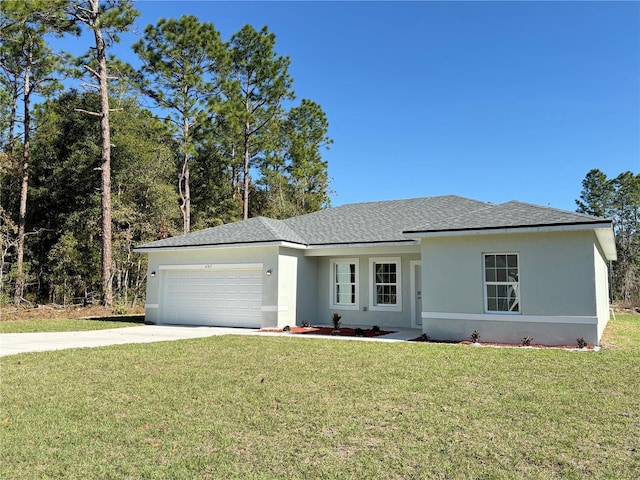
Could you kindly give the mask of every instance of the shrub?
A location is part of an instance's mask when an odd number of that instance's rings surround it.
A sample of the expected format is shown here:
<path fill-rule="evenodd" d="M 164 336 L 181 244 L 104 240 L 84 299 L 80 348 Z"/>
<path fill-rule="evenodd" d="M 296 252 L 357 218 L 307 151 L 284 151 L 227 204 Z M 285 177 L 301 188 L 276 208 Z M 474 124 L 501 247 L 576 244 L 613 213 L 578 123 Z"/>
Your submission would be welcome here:
<path fill-rule="evenodd" d="M 480 335 L 478 331 L 477 330 L 473 330 L 475 331 L 471 334 L 470 338 L 473 343 L 478 343 L 480 338 Z"/>
<path fill-rule="evenodd" d="M 115 315 L 125 315 L 129 313 L 129 312 L 128 308 L 124 305 L 120 304 L 118 304 L 113 307 L 112 312 Z"/>
<path fill-rule="evenodd" d="M 381 331 L 379 326 L 378 325 L 374 325 L 372 328 L 373 333 L 379 333 Z"/>
<path fill-rule="evenodd" d="M 340 326 L 341 315 L 334 313 L 332 319 L 333 325 L 335 330 L 339 330 Z"/>
<path fill-rule="evenodd" d="M 364 335 L 364 330 L 361 328 L 356 328 L 355 331 L 355 336 L 359 337 L 363 337 Z"/>
<path fill-rule="evenodd" d="M 527 336 L 522 338 L 522 346 L 530 346 L 532 342 L 532 337 Z"/>
<path fill-rule="evenodd" d="M 576 340 L 577 342 L 578 348 L 583 349 L 581 348 L 585 348 L 589 345 L 583 337 L 581 337 Z"/>

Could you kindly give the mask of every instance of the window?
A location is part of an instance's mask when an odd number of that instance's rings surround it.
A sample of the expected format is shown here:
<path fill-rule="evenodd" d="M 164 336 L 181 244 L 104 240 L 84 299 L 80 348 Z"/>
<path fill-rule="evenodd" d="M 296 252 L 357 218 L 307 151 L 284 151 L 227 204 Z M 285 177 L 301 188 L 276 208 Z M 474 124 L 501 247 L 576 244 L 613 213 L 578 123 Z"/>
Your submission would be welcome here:
<path fill-rule="evenodd" d="M 370 301 L 372 310 L 401 311 L 402 307 L 401 302 L 402 297 L 401 282 L 401 263 L 399 258 L 391 258 L 389 259 L 371 259 Z"/>
<path fill-rule="evenodd" d="M 520 313 L 520 307 L 518 256 L 517 254 L 510 253 L 508 254 L 484 254 L 484 271 L 485 285 L 486 307 L 486 312 L 495 312 Z"/>
<path fill-rule="evenodd" d="M 340 259 L 331 261 L 331 308 L 342 309 L 350 309 L 354 310 L 359 309 L 359 297 L 358 293 L 359 273 L 359 264 L 357 259 Z"/>

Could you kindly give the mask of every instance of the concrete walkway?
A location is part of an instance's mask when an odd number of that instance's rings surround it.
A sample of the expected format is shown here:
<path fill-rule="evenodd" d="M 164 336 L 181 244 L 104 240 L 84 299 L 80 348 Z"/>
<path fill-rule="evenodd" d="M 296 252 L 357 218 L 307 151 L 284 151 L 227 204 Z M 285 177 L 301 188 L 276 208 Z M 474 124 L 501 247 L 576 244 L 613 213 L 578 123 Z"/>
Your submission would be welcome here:
<path fill-rule="evenodd" d="M 20 333 L 0 334 L 0 357 L 21 353 L 47 351 L 76 348 L 84 348 L 133 343 L 146 343 L 208 337 L 222 335 L 254 335 L 288 337 L 305 338 L 320 338 L 342 340 L 371 341 L 406 341 L 416 338 L 421 334 L 421 330 L 413 329 L 400 329 L 394 333 L 380 337 L 369 338 L 310 335 L 293 335 L 276 332 L 261 332 L 257 329 L 239 328 L 150 325 L 99 330 L 66 332 Z"/>

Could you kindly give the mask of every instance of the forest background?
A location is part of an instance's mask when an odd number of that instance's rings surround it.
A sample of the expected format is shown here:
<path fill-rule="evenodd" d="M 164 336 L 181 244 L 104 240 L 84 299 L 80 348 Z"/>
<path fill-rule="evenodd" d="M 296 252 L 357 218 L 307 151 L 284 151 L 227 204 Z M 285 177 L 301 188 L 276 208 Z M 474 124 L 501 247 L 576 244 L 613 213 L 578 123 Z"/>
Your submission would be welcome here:
<path fill-rule="evenodd" d="M 310 99 L 296 100 L 289 68 L 291 60 L 277 52 L 275 35 L 267 29 L 246 25 L 226 41 L 212 24 L 190 15 L 165 19 L 147 27 L 132 48 L 143 66 L 136 69 L 111 54 L 120 34 L 129 30 L 138 14 L 131 0 L 38 0 L 23 2 L 2 0 L 0 14 L 0 176 L 0 281 L 2 303 L 92 303 L 134 305 L 144 297 L 146 268 L 144 257 L 133 252 L 135 244 L 259 215 L 280 219 L 329 207 L 331 188 L 323 151 L 331 145 L 327 117 L 319 104 Z M 598 169 L 586 175 L 577 211 L 614 219 L 619 260 L 611 267 L 614 299 L 636 305 L 640 297 L 640 247 L 637 228 L 640 199 L 640 176 L 627 171 L 611 179 Z M 49 38 L 82 34 L 95 41 L 85 55 L 73 56 L 55 50 Z M 69 88 L 66 79 L 82 79 L 82 88 Z"/>

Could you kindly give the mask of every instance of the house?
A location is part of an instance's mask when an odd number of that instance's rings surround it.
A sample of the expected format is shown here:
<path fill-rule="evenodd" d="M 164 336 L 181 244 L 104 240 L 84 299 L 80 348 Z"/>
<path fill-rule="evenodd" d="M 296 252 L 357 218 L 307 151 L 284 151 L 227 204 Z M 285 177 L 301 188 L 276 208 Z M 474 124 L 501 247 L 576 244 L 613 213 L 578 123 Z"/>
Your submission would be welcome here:
<path fill-rule="evenodd" d="M 534 342 L 551 345 L 573 344 L 582 336 L 589 344 L 598 344 L 609 317 L 607 262 L 617 258 L 611 220 L 514 201 L 496 205 L 453 195 L 412 199 L 349 204 L 283 220 L 258 217 L 145 244 L 135 250 L 148 254 L 146 319 L 152 323 L 274 328 L 304 323 L 329 324 L 334 312 L 342 315 L 344 325 L 419 328 L 433 339 L 463 340 L 477 329 L 483 341 L 519 343 L 524 336 L 532 337 Z"/>

